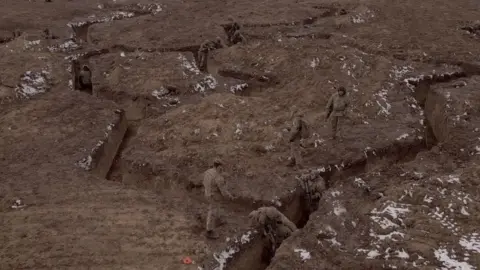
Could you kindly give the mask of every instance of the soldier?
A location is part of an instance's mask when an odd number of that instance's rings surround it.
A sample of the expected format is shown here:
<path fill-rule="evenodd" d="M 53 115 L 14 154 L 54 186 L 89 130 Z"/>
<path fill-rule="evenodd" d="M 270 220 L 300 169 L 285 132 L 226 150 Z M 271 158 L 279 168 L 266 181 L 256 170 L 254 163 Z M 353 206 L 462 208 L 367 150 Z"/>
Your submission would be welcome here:
<path fill-rule="evenodd" d="M 289 138 L 291 154 L 290 159 L 288 166 L 301 166 L 302 161 L 300 148 L 302 139 L 306 139 L 310 136 L 309 131 L 309 126 L 302 117 L 304 116 L 301 111 L 294 107 L 291 115 L 293 119 L 292 123 L 292 127 L 290 131 L 290 138 Z"/>
<path fill-rule="evenodd" d="M 204 172 L 204 178 L 203 183 L 205 190 L 205 196 L 209 204 L 206 222 L 206 237 L 212 239 L 219 238 L 214 231 L 214 220 L 217 208 L 216 202 L 217 202 L 219 195 L 230 198 L 232 200 L 236 198 L 227 190 L 226 186 L 226 182 L 219 172 L 222 163 L 219 159 L 215 159 L 213 163 L 213 167 Z"/>
<path fill-rule="evenodd" d="M 304 193 L 307 209 L 308 213 L 310 214 L 318 209 L 318 205 L 322 194 L 322 192 L 326 190 L 326 183 L 324 179 L 320 176 L 320 172 L 315 170 L 310 172 L 303 174 L 299 177 L 297 177 L 298 182 Z"/>
<path fill-rule="evenodd" d="M 93 90 L 92 79 L 91 81 L 92 76 L 90 68 L 86 65 L 83 65 L 83 66 L 80 72 L 78 80 L 79 80 L 79 85 L 80 89 L 78 90 L 84 91 L 90 94 L 94 93 L 93 92 Z"/>
<path fill-rule="evenodd" d="M 232 33 L 232 34 L 228 36 L 228 41 L 230 45 L 233 45 L 239 43 L 246 43 L 247 41 L 247 40 L 244 36 L 239 30 L 237 30 Z"/>
<path fill-rule="evenodd" d="M 297 230 L 296 225 L 292 222 L 284 215 L 274 207 L 261 207 L 253 211 L 249 214 L 249 218 L 252 226 L 256 227 L 262 232 L 264 236 L 268 238 L 272 245 L 272 251 L 274 252 L 286 238 L 288 238 L 293 232 Z"/>
<path fill-rule="evenodd" d="M 337 93 L 332 94 L 327 104 L 326 109 L 326 122 L 330 117 L 331 123 L 332 139 L 336 138 L 338 124 L 340 119 L 341 118 L 345 117 L 346 110 L 349 104 L 348 97 L 347 99 L 346 90 L 344 86 L 340 86 Z"/>
<path fill-rule="evenodd" d="M 227 41 L 230 46 L 236 44 L 240 42 L 246 42 L 246 38 L 241 34 L 241 27 L 239 23 L 235 22 L 233 18 L 229 16 L 229 23 L 222 25 L 227 35 Z"/>
<path fill-rule="evenodd" d="M 206 41 L 202 43 L 198 51 L 199 65 L 199 69 L 204 72 L 207 68 L 207 64 L 208 52 L 217 49 L 225 47 L 225 45 L 220 37 L 217 37 L 215 41 L 206 40 Z"/>

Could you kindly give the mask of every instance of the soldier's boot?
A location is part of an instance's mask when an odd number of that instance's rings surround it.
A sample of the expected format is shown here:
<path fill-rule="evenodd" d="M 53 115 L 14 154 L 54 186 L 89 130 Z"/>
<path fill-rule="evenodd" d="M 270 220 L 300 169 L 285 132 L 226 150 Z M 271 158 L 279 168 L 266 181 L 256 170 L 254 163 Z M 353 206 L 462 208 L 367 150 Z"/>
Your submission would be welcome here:
<path fill-rule="evenodd" d="M 207 230 L 205 236 L 209 239 L 217 239 L 219 238 L 218 234 L 217 234 L 212 230 Z"/>

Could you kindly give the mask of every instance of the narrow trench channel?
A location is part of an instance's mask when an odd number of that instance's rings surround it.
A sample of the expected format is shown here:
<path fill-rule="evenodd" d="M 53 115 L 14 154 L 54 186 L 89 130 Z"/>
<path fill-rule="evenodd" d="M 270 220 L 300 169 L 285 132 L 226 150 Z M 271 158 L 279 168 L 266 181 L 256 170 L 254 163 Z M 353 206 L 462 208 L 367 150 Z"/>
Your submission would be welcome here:
<path fill-rule="evenodd" d="M 444 74 L 424 79 L 414 83 L 415 87 L 413 96 L 425 112 L 425 136 L 421 139 L 408 143 L 401 144 L 396 142 L 384 149 L 375 149 L 375 154 L 368 154 L 364 157 L 352 163 L 340 171 L 336 169 L 334 164 L 329 164 L 323 167 L 329 168 L 322 176 L 325 180 L 327 184 L 327 190 L 331 189 L 338 183 L 343 183 L 352 176 L 360 175 L 366 173 L 371 165 L 375 165 L 376 162 L 388 158 L 389 163 L 405 163 L 414 160 L 418 153 L 427 151 L 437 144 L 439 140 L 436 135 L 439 128 L 431 126 L 431 123 L 435 123 L 432 118 L 440 117 L 429 111 L 432 108 L 427 104 L 432 103 L 428 98 L 437 98 L 430 94 L 432 85 L 443 82 L 447 82 L 467 76 L 464 72 L 451 74 Z M 244 250 L 240 250 L 229 263 L 226 269 L 233 270 L 263 270 L 267 268 L 275 255 L 270 252 L 267 245 L 260 235 L 256 235 L 249 245 L 245 246 Z M 284 203 L 285 207 L 280 210 L 301 229 L 306 225 L 310 217 L 306 210 L 306 206 L 300 192 L 296 191 L 290 201 Z M 438 123 L 445 125 L 446 123 Z"/>

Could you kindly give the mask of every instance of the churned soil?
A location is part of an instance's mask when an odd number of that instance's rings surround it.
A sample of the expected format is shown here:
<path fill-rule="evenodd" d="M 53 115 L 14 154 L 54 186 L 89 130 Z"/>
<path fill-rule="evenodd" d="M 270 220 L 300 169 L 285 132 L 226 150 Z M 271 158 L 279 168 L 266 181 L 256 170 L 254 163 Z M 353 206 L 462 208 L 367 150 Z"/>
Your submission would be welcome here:
<path fill-rule="evenodd" d="M 480 262 L 479 199 L 480 110 L 480 73 L 477 4 L 472 1 L 286 1 L 174 1 L 124 0 L 90 1 L 11 1 L 3 3 L 0 12 L 0 190 L 0 269 L 249 269 L 478 269 Z M 275 254 L 266 254 L 261 236 L 249 228 L 248 212 L 265 205 L 274 205 L 299 226 L 299 230 L 285 240 Z M 235 200 L 218 202 L 217 240 L 207 240 L 203 234 L 208 203 L 203 196 L 202 175 L 216 157 L 224 162 L 222 173 Z M 206 72 L 198 69 L 198 48 L 206 39 L 227 38 L 221 26 L 231 16 L 241 23 L 246 42 L 210 52 Z M 294 106 L 303 112 L 312 132 L 300 150 L 303 157 L 302 167 L 286 167 L 290 153 L 288 138 Z M 328 183 L 317 211 L 307 216 L 296 178 L 310 171 L 319 171 Z M 350 103 L 346 119 L 341 120 L 338 140 L 332 140 L 324 111 L 328 99 L 339 85 L 347 87 Z M 89 65 L 93 75 L 93 95 L 73 90 L 72 60 Z M 97 174 L 97 164 L 108 164 L 106 178 Z M 128 131 L 117 129 L 118 118 L 128 125 Z M 114 154 L 97 150 L 113 145 Z M 45 39 L 44 30 L 48 28 L 54 39 Z M 181 262 L 190 256 L 192 265 Z"/>

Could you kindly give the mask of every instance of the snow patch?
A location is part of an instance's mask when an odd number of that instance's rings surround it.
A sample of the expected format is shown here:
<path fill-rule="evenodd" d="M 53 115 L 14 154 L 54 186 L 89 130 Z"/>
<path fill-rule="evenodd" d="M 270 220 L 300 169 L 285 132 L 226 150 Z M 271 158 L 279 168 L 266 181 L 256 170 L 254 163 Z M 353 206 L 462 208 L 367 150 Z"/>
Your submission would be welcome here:
<path fill-rule="evenodd" d="M 304 261 L 311 259 L 311 253 L 304 249 L 294 249 L 295 254 L 296 253 L 299 253 L 301 260 Z"/>
<path fill-rule="evenodd" d="M 204 93 L 208 90 L 212 90 L 215 89 L 218 84 L 217 80 L 210 74 L 208 74 L 196 84 L 194 86 L 194 90 L 195 92 Z"/>
<path fill-rule="evenodd" d="M 472 234 L 462 236 L 460 240 L 459 239 L 459 244 L 466 249 L 470 251 L 473 251 L 480 254 L 480 236 L 478 233 L 474 232 L 475 233 L 470 233 Z"/>
<path fill-rule="evenodd" d="M 434 254 L 435 256 L 438 261 L 442 262 L 442 263 L 444 267 L 440 268 L 443 270 L 443 269 L 448 270 L 453 269 L 470 270 L 474 270 L 475 268 L 466 262 L 463 262 L 456 260 L 455 255 L 449 255 L 449 253 L 446 248 L 440 248 L 436 250 L 435 249 Z"/>
<path fill-rule="evenodd" d="M 27 49 L 33 48 L 34 47 L 40 44 L 41 41 L 39 40 L 29 41 L 25 40 L 24 44 L 24 48 Z"/>
<path fill-rule="evenodd" d="M 318 66 L 320 62 L 319 58 L 314 58 L 310 63 L 310 67 L 313 68 L 317 67 Z"/>
<path fill-rule="evenodd" d="M 76 43 L 72 40 L 68 40 L 61 44 L 50 46 L 48 48 L 49 51 L 52 52 L 59 52 L 57 51 L 66 52 L 70 52 L 81 48 L 81 46 Z"/>
<path fill-rule="evenodd" d="M 113 12 L 108 15 L 102 17 L 98 17 L 95 15 L 91 15 L 85 20 L 78 21 L 74 21 L 67 23 L 67 26 L 72 27 L 78 27 L 83 26 L 89 24 L 97 23 L 101 23 L 128 18 L 132 18 L 136 15 L 132 12 L 117 11 Z"/>
<path fill-rule="evenodd" d="M 248 84 L 246 83 L 240 83 L 242 84 L 233 85 L 235 86 L 230 86 L 229 92 L 230 90 L 230 92 L 235 94 L 236 93 L 241 92 L 247 88 L 248 86 Z"/>
<path fill-rule="evenodd" d="M 397 141 L 404 139 L 405 139 L 410 135 L 406 133 L 404 134 L 403 134 L 396 138 Z"/>
<path fill-rule="evenodd" d="M 40 93 L 44 93 L 49 90 L 48 79 L 49 72 L 45 70 L 40 71 L 42 72 L 36 72 L 28 71 L 21 76 L 19 85 L 14 89 L 17 98 L 24 98 L 28 99 Z"/>
<path fill-rule="evenodd" d="M 196 75 L 198 75 L 201 73 L 199 69 L 194 61 L 189 61 L 186 56 L 180 53 L 177 59 L 181 61 L 181 65 L 184 70 L 183 74 L 185 78 L 188 75 L 184 72 L 187 71 Z"/>

